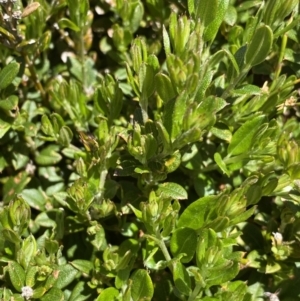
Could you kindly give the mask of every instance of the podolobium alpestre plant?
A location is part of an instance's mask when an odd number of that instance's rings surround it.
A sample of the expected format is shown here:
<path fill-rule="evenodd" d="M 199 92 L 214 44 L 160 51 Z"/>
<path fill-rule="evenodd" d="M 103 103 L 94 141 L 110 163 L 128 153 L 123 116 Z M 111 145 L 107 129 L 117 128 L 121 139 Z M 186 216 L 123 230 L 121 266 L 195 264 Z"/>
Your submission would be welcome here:
<path fill-rule="evenodd" d="M 202 300 L 206 301 L 295 300 L 299 295 L 299 238 L 300 167 L 298 91 L 299 83 L 299 0 L 240 1 L 236 0 L 166 1 L 162 0 L 94 1 L 41 1 L 25 3 L 1 0 L 0 55 L 0 160 L 2 208 L 0 214 L 0 230 L 1 300 L 95 300 L 99 301 L 120 300 Z"/>

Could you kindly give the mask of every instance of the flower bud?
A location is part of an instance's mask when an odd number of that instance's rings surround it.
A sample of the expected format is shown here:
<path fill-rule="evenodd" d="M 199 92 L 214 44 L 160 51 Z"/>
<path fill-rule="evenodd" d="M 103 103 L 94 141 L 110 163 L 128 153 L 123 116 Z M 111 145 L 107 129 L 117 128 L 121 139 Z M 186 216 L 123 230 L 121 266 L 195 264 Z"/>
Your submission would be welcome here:
<path fill-rule="evenodd" d="M 281 245 L 283 241 L 283 237 L 281 233 L 277 232 L 273 232 L 272 235 L 273 233 L 273 242 L 277 245 L 275 246 L 279 246 Z"/>

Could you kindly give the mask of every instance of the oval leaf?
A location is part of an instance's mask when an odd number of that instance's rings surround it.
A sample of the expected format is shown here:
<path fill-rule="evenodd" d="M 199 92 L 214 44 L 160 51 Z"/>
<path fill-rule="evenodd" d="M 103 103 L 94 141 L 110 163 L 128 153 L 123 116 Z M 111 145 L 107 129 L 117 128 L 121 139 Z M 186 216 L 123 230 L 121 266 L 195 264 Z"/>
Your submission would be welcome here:
<path fill-rule="evenodd" d="M 154 291 L 153 285 L 151 279 L 151 278 L 146 270 L 140 269 L 135 272 L 131 278 L 132 280 L 132 285 L 131 294 L 133 301 L 146 300 L 144 301 L 150 300 L 148 301 L 152 300 L 152 298 Z"/>
<path fill-rule="evenodd" d="M 80 259 L 78 259 L 71 262 L 69 263 L 78 270 L 88 275 L 93 268 L 93 263 L 91 261 Z"/>
<path fill-rule="evenodd" d="M 15 62 L 12 62 L 6 66 L 1 70 L 0 75 L 0 89 L 4 89 L 5 88 L 12 83 L 12 82 L 17 75 L 19 71 L 19 64 Z"/>
<path fill-rule="evenodd" d="M 173 276 L 175 285 L 179 292 L 187 296 L 190 294 L 191 290 L 191 281 L 187 271 L 186 272 L 186 268 L 179 262 L 176 262 L 174 265 L 173 272 Z"/>
<path fill-rule="evenodd" d="M 67 265 L 59 266 L 58 269 L 59 275 L 54 287 L 61 289 L 67 286 L 68 285 L 75 279 L 78 272 L 78 270 L 73 267 L 69 264 L 65 264 Z M 56 300 L 55 298 L 51 300 Z"/>
<path fill-rule="evenodd" d="M 197 243 L 197 235 L 195 230 L 194 229 L 186 228 L 180 228 L 175 230 L 172 236 L 170 243 L 170 248 L 173 255 L 176 256 L 180 254 L 180 253 L 184 253 L 187 255 L 180 260 L 184 263 L 191 261 L 194 255 L 196 249 Z"/>
<path fill-rule="evenodd" d="M 25 274 L 24 270 L 21 266 L 21 265 L 14 261 L 13 261 L 8 264 L 8 270 L 11 282 L 14 287 L 17 291 L 21 292 L 25 282 Z"/>
<path fill-rule="evenodd" d="M 18 97 L 14 95 L 11 95 L 4 100 L 0 100 L 0 109 L 2 109 L 6 111 L 15 110 L 17 109 L 18 103 Z"/>
<path fill-rule="evenodd" d="M 210 41 L 214 39 L 224 18 L 229 5 L 230 0 L 218 0 L 218 6 L 215 18 L 211 21 L 205 29 L 204 34 L 204 40 L 206 41 Z M 206 1 L 210 3 L 210 0 Z"/>
<path fill-rule="evenodd" d="M 269 26 L 263 25 L 256 30 L 252 39 L 252 40 L 249 45 L 246 52 L 245 61 L 246 64 L 252 66 L 256 65 L 264 61 L 271 49 L 273 40 L 273 34 Z"/>
<path fill-rule="evenodd" d="M 209 222 L 214 219 L 209 212 L 213 211 L 217 203 L 218 196 L 207 196 L 197 200 L 187 207 L 181 215 L 178 222 L 178 228 L 183 227 L 188 227 L 196 230 L 201 228 L 204 224 Z M 207 217 L 210 216 L 210 218 Z"/>
<path fill-rule="evenodd" d="M 160 73 L 155 76 L 155 81 L 157 92 L 161 99 L 165 102 L 166 102 L 175 97 L 175 94 L 170 78 L 166 75 L 162 73 Z"/>
<path fill-rule="evenodd" d="M 238 155 L 247 151 L 251 148 L 252 139 L 254 136 L 259 127 L 263 122 L 265 118 L 265 115 L 261 115 L 256 117 L 252 119 L 250 119 L 243 124 L 234 134 L 231 141 L 230 145 L 228 147 L 228 154 L 233 155 Z"/>
<path fill-rule="evenodd" d="M 45 148 L 39 153 L 37 154 L 35 159 L 38 164 L 43 165 L 53 165 L 59 162 L 62 158 L 62 156 L 57 152 L 59 149 L 60 148 L 56 145 L 50 145 Z"/>
<path fill-rule="evenodd" d="M 58 141 L 62 146 L 67 147 L 68 147 L 73 137 L 73 134 L 70 128 L 66 126 L 64 126 L 60 129 Z"/>
<path fill-rule="evenodd" d="M 242 95 L 261 95 L 262 93 L 262 91 L 260 87 L 253 85 L 246 85 L 238 89 L 234 90 L 233 89 L 233 94 Z"/>
<path fill-rule="evenodd" d="M 63 292 L 59 289 L 55 287 L 53 287 L 53 288 L 39 300 L 44 301 L 60 301 L 64 300 L 64 296 Z"/>
<path fill-rule="evenodd" d="M 217 17 L 218 9 L 218 0 L 202 0 L 200 1 L 195 1 L 195 2 L 197 6 L 195 9 L 195 12 L 196 18 L 200 18 L 200 19 L 204 26 L 206 26 L 210 23 Z"/>
<path fill-rule="evenodd" d="M 172 183 L 168 182 L 159 185 L 157 190 L 156 193 L 158 196 L 167 197 L 171 197 L 169 198 L 180 200 L 187 199 L 187 193 L 185 189 L 180 185 L 176 183 Z"/>
<path fill-rule="evenodd" d="M 113 287 L 108 287 L 110 288 L 105 289 L 101 292 L 99 296 L 96 300 L 97 301 L 115 301 L 120 300 L 117 298 L 119 294 L 119 291 Z"/>

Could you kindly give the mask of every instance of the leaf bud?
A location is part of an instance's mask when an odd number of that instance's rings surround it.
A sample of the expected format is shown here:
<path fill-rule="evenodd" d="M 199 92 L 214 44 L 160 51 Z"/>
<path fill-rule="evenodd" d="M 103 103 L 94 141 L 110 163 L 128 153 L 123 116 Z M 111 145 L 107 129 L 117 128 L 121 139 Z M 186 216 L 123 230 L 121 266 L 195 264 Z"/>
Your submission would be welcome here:
<path fill-rule="evenodd" d="M 31 211 L 29 206 L 22 197 L 18 196 L 15 200 L 11 201 L 8 207 L 9 207 L 9 214 L 12 222 L 14 226 L 14 230 L 19 232 L 17 233 L 22 234 L 24 230 L 28 227 L 29 221 L 30 221 Z"/>
<path fill-rule="evenodd" d="M 31 261 L 35 255 L 37 251 L 37 247 L 35 238 L 33 237 L 35 236 L 30 235 L 23 241 L 22 246 L 18 254 L 19 263 L 25 268 L 23 269 L 27 269 Z"/>
<path fill-rule="evenodd" d="M 162 233 L 161 233 L 163 237 L 168 237 L 174 229 L 176 224 L 177 218 L 177 214 L 175 212 L 171 212 L 163 221 L 163 228 Z"/>
<path fill-rule="evenodd" d="M 179 87 L 184 87 L 186 80 L 187 76 L 185 72 L 181 70 L 180 70 L 177 76 L 178 76 L 178 84 L 181 86 Z"/>
<path fill-rule="evenodd" d="M 75 164 L 76 172 L 82 177 L 86 177 L 87 173 L 86 174 L 87 168 L 86 170 L 86 165 L 83 159 L 80 156 L 80 158 L 76 160 Z"/>

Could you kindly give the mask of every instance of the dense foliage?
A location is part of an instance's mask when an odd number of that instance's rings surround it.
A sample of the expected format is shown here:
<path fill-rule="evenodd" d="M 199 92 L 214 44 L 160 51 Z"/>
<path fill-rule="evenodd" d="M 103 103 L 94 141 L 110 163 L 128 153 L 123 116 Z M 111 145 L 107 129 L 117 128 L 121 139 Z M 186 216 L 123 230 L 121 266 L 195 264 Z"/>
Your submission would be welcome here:
<path fill-rule="evenodd" d="M 0 238 L 0 300 L 84 301 L 193 300 L 214 301 L 297 300 L 300 295 L 300 136 L 298 97 L 300 69 L 300 21 L 298 0 L 190 0 L 186 1 L 156 0 L 42 0 L 36 1 L 0 0 L 0 180 L 1 185 Z"/>

